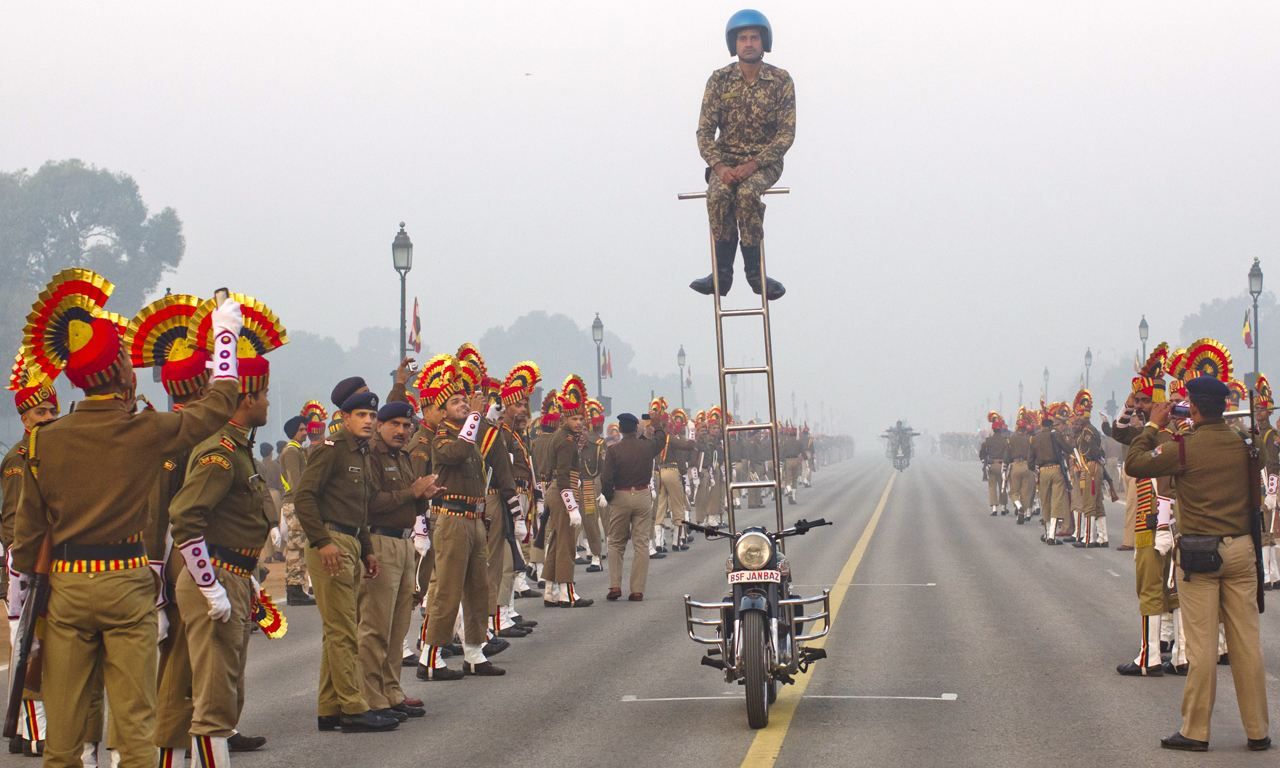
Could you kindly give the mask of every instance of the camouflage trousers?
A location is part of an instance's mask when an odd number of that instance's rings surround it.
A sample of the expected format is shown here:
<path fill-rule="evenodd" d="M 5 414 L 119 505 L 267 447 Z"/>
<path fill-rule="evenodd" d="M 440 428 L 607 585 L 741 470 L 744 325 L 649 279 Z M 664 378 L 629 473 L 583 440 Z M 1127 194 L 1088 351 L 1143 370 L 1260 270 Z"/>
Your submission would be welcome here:
<path fill-rule="evenodd" d="M 294 504 L 291 500 L 282 505 L 281 512 L 285 524 L 284 539 L 285 571 L 285 582 L 287 586 L 298 586 L 305 587 L 307 583 L 307 570 L 305 560 L 305 552 L 307 544 L 306 537 L 296 516 Z"/>
<path fill-rule="evenodd" d="M 784 164 L 780 161 L 760 168 L 745 180 L 727 186 L 714 172 L 710 174 L 707 196 L 707 207 L 710 225 L 714 239 L 720 242 L 738 241 L 744 246 L 758 246 L 763 238 L 763 220 L 766 207 L 761 198 L 765 190 L 772 186 L 780 178 Z"/>

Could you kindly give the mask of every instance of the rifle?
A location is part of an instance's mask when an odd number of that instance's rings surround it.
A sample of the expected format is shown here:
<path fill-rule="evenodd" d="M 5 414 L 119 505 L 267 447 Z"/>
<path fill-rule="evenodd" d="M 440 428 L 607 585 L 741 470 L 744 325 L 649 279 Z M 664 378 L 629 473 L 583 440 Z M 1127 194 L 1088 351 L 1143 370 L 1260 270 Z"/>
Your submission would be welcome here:
<path fill-rule="evenodd" d="M 526 567 L 519 544 L 515 538 L 513 518 L 521 511 L 518 506 L 514 509 L 509 507 L 506 500 L 499 498 L 505 515 L 503 535 L 510 548 L 513 561 L 512 571 L 523 571 Z"/>
<path fill-rule="evenodd" d="M 9 691 L 3 731 L 5 738 L 12 738 L 17 735 L 24 690 L 40 691 L 42 676 L 43 649 L 36 631 L 46 612 L 50 594 L 49 575 L 52 558 L 52 535 L 50 531 L 45 536 L 40 547 L 28 595 L 19 622 L 10 670 Z"/>
<path fill-rule="evenodd" d="M 1248 508 L 1250 533 L 1255 555 L 1256 601 L 1259 614 L 1265 613 L 1265 599 L 1262 558 L 1262 514 L 1260 478 L 1262 474 L 1261 458 L 1257 443 L 1259 432 L 1253 406 L 1253 388 L 1249 387 L 1249 412 L 1250 426 L 1246 440 L 1248 451 L 1248 459 L 1246 463 L 1246 476 L 1249 492 L 1249 504 Z"/>
<path fill-rule="evenodd" d="M 1104 482 L 1109 490 L 1111 500 L 1113 503 L 1119 501 L 1119 496 L 1112 478 L 1107 470 L 1105 460 L 1099 464 L 1102 468 L 1103 478 Z"/>
<path fill-rule="evenodd" d="M 540 549 L 545 549 L 545 541 L 546 529 L 550 513 L 550 509 L 543 498 L 543 508 L 541 513 L 536 516 L 537 529 L 534 538 L 534 547 Z M 537 483 L 538 497 L 544 493 L 545 487 L 545 483 Z"/>

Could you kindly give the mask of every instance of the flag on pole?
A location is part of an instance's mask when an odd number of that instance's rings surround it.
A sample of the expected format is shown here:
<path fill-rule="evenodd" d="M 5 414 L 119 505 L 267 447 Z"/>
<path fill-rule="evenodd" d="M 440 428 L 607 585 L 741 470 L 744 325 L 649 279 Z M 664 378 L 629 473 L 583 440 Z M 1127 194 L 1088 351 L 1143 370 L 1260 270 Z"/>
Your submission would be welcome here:
<path fill-rule="evenodd" d="M 1246 308 L 1242 331 L 1243 342 L 1247 348 L 1252 349 L 1253 347 L 1253 337 L 1250 319 L 1250 310 Z"/>
<path fill-rule="evenodd" d="M 605 366 L 606 376 L 609 378 L 613 378 L 613 372 L 612 365 L 611 354 L 606 348 L 605 353 Z"/>
<path fill-rule="evenodd" d="M 691 387 L 692 383 L 691 366 L 687 366 L 686 369 L 686 387 Z"/>
<path fill-rule="evenodd" d="M 419 312 L 419 300 L 415 297 L 410 328 L 408 338 L 408 345 L 416 353 L 421 353 L 422 346 L 421 341 L 421 324 Z"/>

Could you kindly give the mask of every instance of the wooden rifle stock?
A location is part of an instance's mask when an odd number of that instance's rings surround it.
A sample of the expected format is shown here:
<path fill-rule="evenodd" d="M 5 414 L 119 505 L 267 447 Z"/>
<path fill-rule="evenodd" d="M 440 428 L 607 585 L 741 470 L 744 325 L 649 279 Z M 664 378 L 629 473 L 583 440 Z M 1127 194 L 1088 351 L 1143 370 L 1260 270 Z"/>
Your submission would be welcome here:
<path fill-rule="evenodd" d="M 52 532 L 45 535 L 40 547 L 27 598 L 20 619 L 10 672 L 8 697 L 3 730 L 3 735 L 9 739 L 17 735 L 24 690 L 39 691 L 42 675 L 42 650 L 36 636 L 36 623 L 46 612 L 49 596 L 49 575 L 52 559 Z"/>

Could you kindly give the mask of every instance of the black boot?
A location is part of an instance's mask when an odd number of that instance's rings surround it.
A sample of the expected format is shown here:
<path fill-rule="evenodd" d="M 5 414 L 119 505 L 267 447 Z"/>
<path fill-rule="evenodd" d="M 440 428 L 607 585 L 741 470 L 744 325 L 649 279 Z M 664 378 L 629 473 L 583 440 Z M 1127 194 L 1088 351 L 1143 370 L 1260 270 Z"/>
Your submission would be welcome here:
<path fill-rule="evenodd" d="M 715 260 L 719 281 L 719 290 L 722 297 L 728 293 L 732 284 L 734 273 L 734 264 L 737 248 L 737 240 L 731 241 L 715 241 Z M 710 274 L 704 278 L 695 280 L 690 283 L 690 287 L 697 292 L 706 295 L 711 295 L 714 290 L 714 278 Z"/>
<path fill-rule="evenodd" d="M 310 596 L 306 592 L 302 586 L 298 585 L 289 585 L 286 589 L 286 604 L 290 606 L 306 606 L 315 605 L 316 601 Z"/>
<path fill-rule="evenodd" d="M 744 246 L 742 248 L 745 274 L 748 283 L 757 295 L 761 294 L 760 265 L 761 254 L 759 246 Z M 786 291 L 785 286 L 769 277 L 766 281 L 767 293 L 767 300 L 772 301 L 782 297 Z"/>

